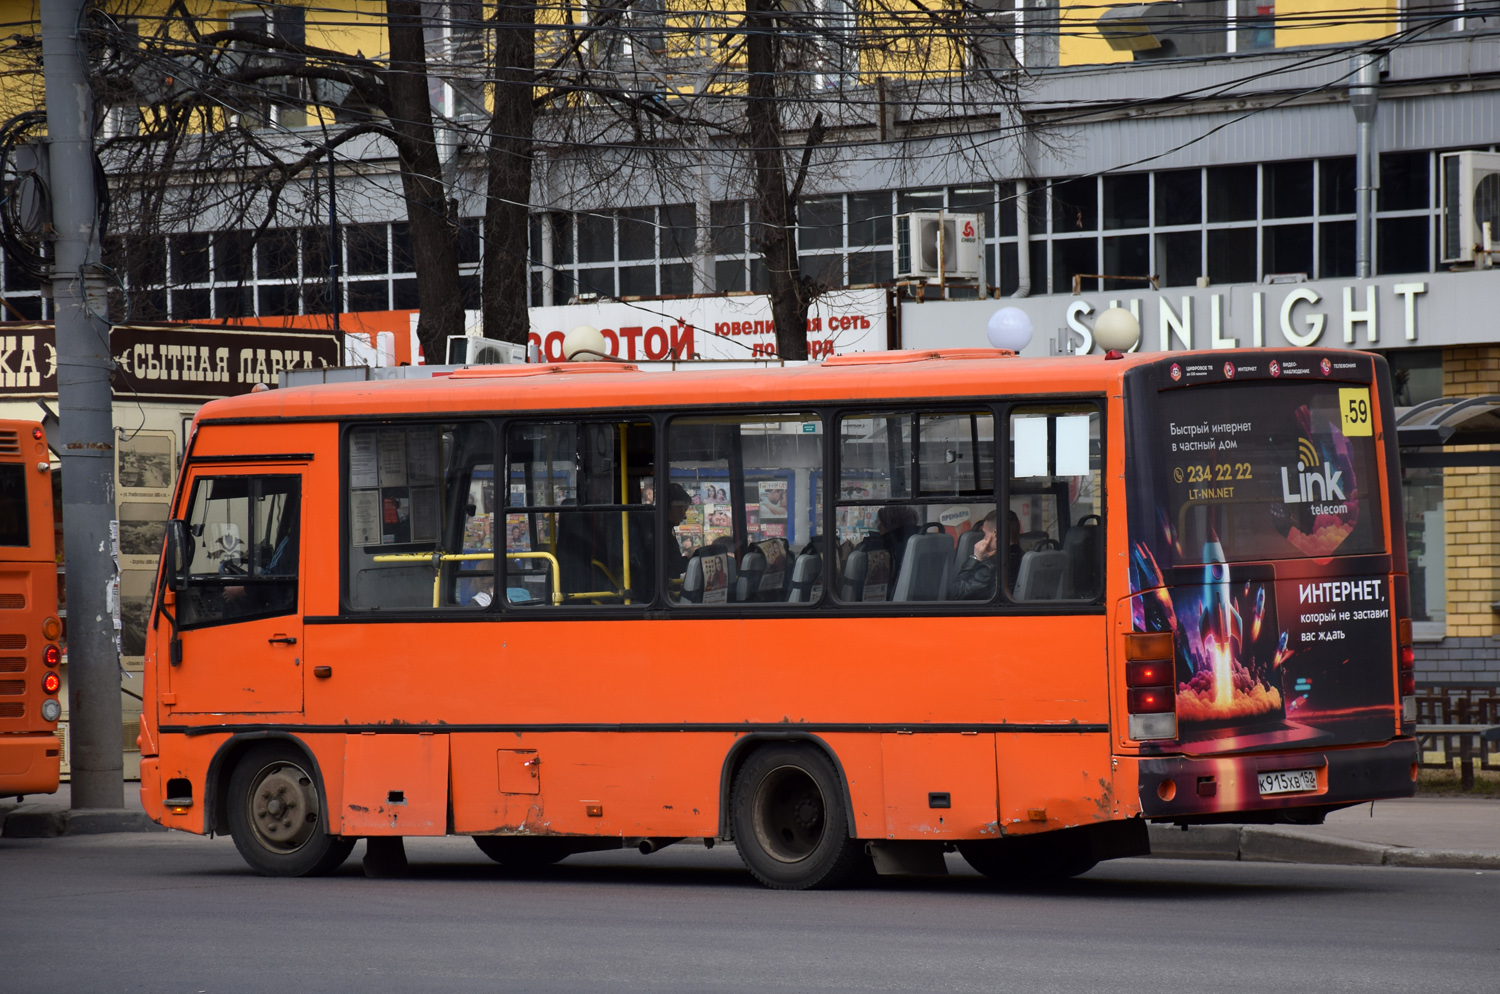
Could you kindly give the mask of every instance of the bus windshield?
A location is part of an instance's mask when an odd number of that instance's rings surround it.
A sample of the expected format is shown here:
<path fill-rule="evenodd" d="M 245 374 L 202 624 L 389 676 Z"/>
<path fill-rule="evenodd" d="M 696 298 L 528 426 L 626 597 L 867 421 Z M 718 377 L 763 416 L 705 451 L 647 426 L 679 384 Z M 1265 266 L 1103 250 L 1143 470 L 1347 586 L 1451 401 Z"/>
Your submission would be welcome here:
<path fill-rule="evenodd" d="M 1221 384 L 1209 389 L 1175 389 L 1159 394 L 1159 431 L 1153 453 L 1166 530 L 1172 535 L 1163 566 L 1370 554 L 1384 551 L 1369 388 L 1334 382 L 1254 381 Z"/>

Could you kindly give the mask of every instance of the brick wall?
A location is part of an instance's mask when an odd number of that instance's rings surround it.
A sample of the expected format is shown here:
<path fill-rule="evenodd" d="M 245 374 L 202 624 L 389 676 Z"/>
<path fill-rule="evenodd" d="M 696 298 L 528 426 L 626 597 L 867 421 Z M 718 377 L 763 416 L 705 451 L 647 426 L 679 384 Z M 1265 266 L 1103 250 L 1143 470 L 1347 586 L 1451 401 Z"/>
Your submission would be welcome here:
<path fill-rule="evenodd" d="M 1500 467 L 1457 467 L 1444 470 L 1444 511 L 1446 538 L 1447 641 L 1460 640 L 1468 647 L 1461 651 L 1479 651 L 1482 643 L 1487 646 L 1492 660 L 1500 648 L 1500 618 L 1490 606 L 1500 598 Z M 1476 396 L 1500 393 L 1500 346 L 1479 345 L 1444 349 L 1443 359 L 1444 395 L 1449 396 Z M 1462 446 L 1452 451 L 1477 451 L 1482 447 Z"/>
<path fill-rule="evenodd" d="M 1456 637 L 1451 635 L 1440 642 L 1432 643 L 1420 643 L 1415 646 L 1417 681 L 1422 684 L 1480 683 L 1500 686 L 1500 638 L 1476 637 Z"/>

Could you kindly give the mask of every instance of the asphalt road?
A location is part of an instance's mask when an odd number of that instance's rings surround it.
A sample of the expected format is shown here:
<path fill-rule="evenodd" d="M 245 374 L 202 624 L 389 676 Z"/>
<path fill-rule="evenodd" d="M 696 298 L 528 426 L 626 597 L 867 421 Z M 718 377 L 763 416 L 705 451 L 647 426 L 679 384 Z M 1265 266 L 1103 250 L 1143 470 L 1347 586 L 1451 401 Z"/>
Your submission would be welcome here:
<path fill-rule="evenodd" d="M 0 990 L 234 994 L 238 992 L 405 991 L 870 991 L 1181 992 L 1490 991 L 1500 985 L 1500 874 L 1469 871 L 1140 860 L 1109 863 L 1078 879 L 1037 891 L 998 891 L 953 855 L 948 878 L 883 878 L 872 887 L 843 892 L 776 893 L 755 885 L 731 848 L 683 844 L 646 857 L 625 851 L 574 857 L 545 874 L 519 875 L 487 861 L 467 839 L 409 841 L 410 878 L 372 881 L 361 874 L 361 845 L 338 876 L 311 880 L 270 880 L 250 874 L 229 842 L 173 833 L 0 840 Z"/>

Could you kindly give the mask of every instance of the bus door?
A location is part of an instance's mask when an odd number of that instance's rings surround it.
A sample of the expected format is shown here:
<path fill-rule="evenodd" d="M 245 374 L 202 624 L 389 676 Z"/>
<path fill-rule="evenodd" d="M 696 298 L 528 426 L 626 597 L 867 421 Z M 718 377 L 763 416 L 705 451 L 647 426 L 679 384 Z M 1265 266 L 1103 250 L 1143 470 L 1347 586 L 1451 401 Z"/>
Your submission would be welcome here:
<path fill-rule="evenodd" d="M 266 473 L 236 472 L 214 467 L 192 473 L 185 486 L 185 587 L 176 595 L 175 616 L 181 643 L 180 662 L 167 666 L 165 704 L 176 713 L 249 713 L 302 711 L 303 632 L 299 598 L 302 475 L 282 467 Z"/>

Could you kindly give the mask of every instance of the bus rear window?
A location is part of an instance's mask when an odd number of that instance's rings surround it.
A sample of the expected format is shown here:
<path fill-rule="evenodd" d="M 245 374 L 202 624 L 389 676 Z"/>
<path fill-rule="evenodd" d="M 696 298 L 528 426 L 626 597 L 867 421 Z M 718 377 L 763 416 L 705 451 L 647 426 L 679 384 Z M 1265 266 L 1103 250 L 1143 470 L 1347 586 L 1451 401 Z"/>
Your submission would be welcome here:
<path fill-rule="evenodd" d="M 19 464 L 0 464 L 0 546 L 23 547 L 29 545 L 29 525 L 26 489 L 26 468 Z"/>
<path fill-rule="evenodd" d="M 1375 443 L 1372 429 L 1374 394 L 1369 387 L 1335 383 L 1285 382 L 1248 382 L 1164 391 L 1159 396 L 1159 430 L 1154 431 L 1161 526 L 1167 538 L 1174 564 L 1307 558 L 1383 552 Z"/>

